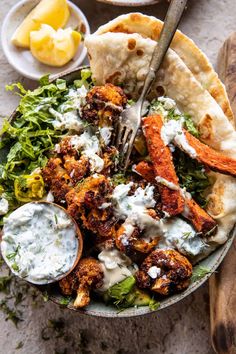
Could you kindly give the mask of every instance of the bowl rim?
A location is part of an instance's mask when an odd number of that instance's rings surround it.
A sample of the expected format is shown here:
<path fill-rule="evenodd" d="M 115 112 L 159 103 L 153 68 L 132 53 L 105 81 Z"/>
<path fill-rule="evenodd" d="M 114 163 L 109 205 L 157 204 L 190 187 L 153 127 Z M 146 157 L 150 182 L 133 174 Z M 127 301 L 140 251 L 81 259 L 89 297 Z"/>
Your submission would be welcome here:
<path fill-rule="evenodd" d="M 9 64 L 19 73 L 23 76 L 29 79 L 34 80 L 39 80 L 42 74 L 33 74 L 29 72 L 24 70 L 21 66 L 16 65 L 14 61 L 14 56 L 12 56 L 9 47 L 9 42 L 6 38 L 5 34 L 7 26 L 11 17 L 15 13 L 17 13 L 18 9 L 26 4 L 30 4 L 32 0 L 21 0 L 11 7 L 11 8 L 6 15 L 2 23 L 1 30 L 1 34 L 0 34 L 3 52 Z M 79 7 L 69 0 L 67 0 L 69 7 L 75 12 L 85 25 L 86 31 L 86 35 L 90 35 L 91 31 L 89 23 L 85 15 Z M 81 44 L 83 47 L 80 55 L 75 62 L 71 61 L 71 67 L 73 64 L 73 68 L 67 70 L 72 70 L 80 66 L 86 57 L 87 53 L 87 50 L 83 42 Z M 66 70 L 62 68 L 61 72 L 54 74 L 50 74 L 50 78 L 52 79 L 56 76 L 61 74 Z M 40 0 L 35 0 L 35 2 L 40 2 Z M 32 9 L 38 5 L 36 4 Z"/>
<path fill-rule="evenodd" d="M 211 275 L 215 272 L 217 268 L 223 260 L 230 248 L 233 242 L 234 238 L 236 234 L 236 222 L 232 229 L 229 233 L 229 236 L 227 240 L 224 244 L 220 245 L 205 258 L 197 263 L 197 264 L 202 262 L 206 260 L 211 256 L 216 258 L 213 262 L 213 264 L 210 269 L 209 272 L 200 279 L 189 285 L 189 287 L 184 291 L 180 293 L 173 295 L 162 302 L 157 310 L 151 311 L 148 306 L 146 306 L 135 308 L 136 307 L 129 308 L 119 313 L 116 308 L 111 305 L 112 311 L 106 311 L 94 309 L 89 306 L 84 309 L 79 309 L 72 306 L 71 305 L 63 306 L 63 308 L 77 312 L 79 314 L 83 314 L 88 316 L 92 316 L 106 318 L 128 318 L 152 314 L 163 309 L 175 304 L 183 299 L 195 291 L 209 279 Z M 59 78 L 63 79 L 67 81 L 74 80 L 77 73 L 80 74 L 81 70 L 91 68 L 87 65 L 79 67 L 75 69 L 68 69 L 63 72 L 58 74 L 49 81 L 52 82 Z M 60 300 L 53 295 L 49 295 L 49 300 L 58 305 L 62 307 Z M 16 108 L 9 117 L 9 121 L 13 120 L 17 113 Z M 45 291 L 45 290 L 34 284 L 30 283 L 32 286 L 36 286 L 41 293 Z"/>

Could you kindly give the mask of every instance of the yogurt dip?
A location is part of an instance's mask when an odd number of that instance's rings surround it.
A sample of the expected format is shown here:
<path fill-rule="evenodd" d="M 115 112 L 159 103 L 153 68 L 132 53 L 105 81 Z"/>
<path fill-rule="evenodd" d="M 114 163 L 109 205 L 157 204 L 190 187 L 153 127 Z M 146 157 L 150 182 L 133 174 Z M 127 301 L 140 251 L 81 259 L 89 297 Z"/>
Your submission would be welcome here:
<path fill-rule="evenodd" d="M 79 250 L 83 246 L 79 244 L 80 240 L 78 239 L 76 225 L 63 208 L 51 203 L 40 202 L 38 203 L 28 203 L 22 206 L 13 212 L 5 220 L 1 245 L 2 256 L 13 273 L 35 284 L 45 284 L 53 282 L 61 278 L 72 269 L 76 262 Z"/>

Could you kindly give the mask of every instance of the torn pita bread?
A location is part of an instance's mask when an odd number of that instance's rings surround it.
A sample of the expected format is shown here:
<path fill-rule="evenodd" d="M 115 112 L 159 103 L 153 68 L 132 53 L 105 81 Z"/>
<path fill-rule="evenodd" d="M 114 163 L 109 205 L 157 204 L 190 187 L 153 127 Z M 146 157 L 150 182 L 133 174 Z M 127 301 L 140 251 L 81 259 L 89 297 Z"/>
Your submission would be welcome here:
<path fill-rule="evenodd" d="M 172 45 L 173 49 L 169 49 L 161 68 L 158 73 L 156 84 L 157 89 L 163 88 L 166 96 L 175 100 L 179 109 L 184 113 L 190 114 L 193 120 L 198 127 L 201 134 L 201 140 L 213 148 L 236 159 L 236 133 L 232 125 L 233 116 L 224 86 L 220 81 L 206 57 L 189 38 L 178 32 Z M 161 30 L 162 22 L 154 18 L 139 14 L 129 14 L 121 16 L 98 29 L 94 34 L 86 38 L 85 44 L 88 50 L 92 72 L 97 84 L 102 84 L 106 82 L 123 83 L 128 93 L 139 93 L 142 87 L 156 42 Z M 211 173 L 214 179 L 213 185 L 208 195 L 208 211 L 218 222 L 218 231 L 210 240 L 213 244 L 221 244 L 225 242 L 235 222 L 236 208 L 236 178 L 215 173 Z"/>
<path fill-rule="evenodd" d="M 191 39 L 178 30 L 175 35 L 171 44 L 171 48 L 177 53 L 204 88 L 208 90 L 208 91 L 221 107 L 223 111 L 233 125 L 234 125 L 234 116 L 231 108 L 229 102 L 225 87 L 218 77 L 207 57 L 196 45 Z M 144 15 L 140 13 L 131 13 L 126 15 L 122 15 L 102 26 L 94 34 L 101 34 L 109 32 L 128 33 L 137 33 L 145 38 L 149 38 L 153 40 L 158 40 L 163 26 L 163 22 L 155 17 Z"/>

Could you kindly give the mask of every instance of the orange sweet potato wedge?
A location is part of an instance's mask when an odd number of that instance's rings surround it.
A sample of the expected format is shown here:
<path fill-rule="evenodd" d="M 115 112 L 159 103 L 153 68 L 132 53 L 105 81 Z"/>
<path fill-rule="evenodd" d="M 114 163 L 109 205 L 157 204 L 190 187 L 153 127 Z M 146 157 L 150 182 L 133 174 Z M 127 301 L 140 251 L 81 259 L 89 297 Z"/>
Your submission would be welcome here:
<path fill-rule="evenodd" d="M 142 123 L 143 128 L 147 143 L 148 150 L 153 164 L 153 168 L 155 176 L 161 177 L 178 186 L 178 178 L 176 174 L 171 154 L 169 147 L 165 145 L 161 137 L 161 129 L 163 125 L 162 121 L 161 116 L 157 115 L 154 115 L 143 118 Z M 184 207 L 184 200 L 180 193 L 180 191 L 171 189 L 166 186 L 159 184 L 158 186 L 161 197 L 163 207 L 163 211 L 167 212 L 170 215 L 175 215 L 179 214 L 183 211 Z"/>
<path fill-rule="evenodd" d="M 185 218 L 189 220 L 197 232 L 205 234 L 214 229 L 217 224 L 215 220 L 209 215 L 192 199 L 185 198 L 185 207 L 182 214 Z M 152 164 L 142 161 L 135 166 L 134 170 L 148 182 L 154 184 L 156 183 L 155 176 Z"/>
<path fill-rule="evenodd" d="M 225 155 L 220 152 L 216 151 L 207 145 L 203 143 L 196 138 L 187 131 L 183 129 L 184 134 L 187 141 L 190 146 L 195 149 L 197 155 L 196 158 L 198 161 L 208 166 L 211 170 L 236 177 L 236 159 L 231 158 Z M 188 152 L 181 144 L 177 144 L 179 148 L 188 154 Z"/>

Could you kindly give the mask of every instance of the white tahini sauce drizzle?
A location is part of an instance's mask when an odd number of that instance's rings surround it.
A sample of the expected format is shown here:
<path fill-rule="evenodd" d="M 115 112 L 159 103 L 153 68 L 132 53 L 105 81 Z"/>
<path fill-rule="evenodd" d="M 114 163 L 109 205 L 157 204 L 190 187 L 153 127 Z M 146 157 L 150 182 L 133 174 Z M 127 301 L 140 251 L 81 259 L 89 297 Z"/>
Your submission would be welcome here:
<path fill-rule="evenodd" d="M 29 281 L 36 284 L 44 284 L 53 281 L 58 277 L 69 271 L 72 267 L 76 259 L 78 250 L 78 239 L 76 235 L 76 229 L 74 224 L 64 210 L 52 204 L 40 203 L 28 203 L 15 210 L 5 221 L 1 246 L 2 254 L 6 262 L 15 274 L 25 278 Z"/>
<path fill-rule="evenodd" d="M 131 266 L 132 262 L 127 256 L 116 249 L 112 249 L 108 250 L 103 250 L 98 256 L 98 258 L 101 263 L 104 272 L 103 285 L 98 291 L 105 292 L 109 288 L 115 284 L 125 279 L 133 274 L 134 268 Z"/>
<path fill-rule="evenodd" d="M 153 231 L 153 227 L 156 230 L 161 227 L 162 220 L 157 220 L 151 217 L 148 213 L 148 208 L 152 208 L 155 206 L 156 202 L 154 198 L 154 186 L 149 184 L 143 189 L 140 187 L 136 189 L 133 195 L 129 196 L 128 194 L 130 190 L 133 185 L 133 182 L 126 184 L 121 184 L 115 187 L 112 197 L 113 206 L 115 213 L 119 219 L 125 220 L 125 219 L 129 218 L 129 220 L 133 225 L 137 225 L 141 230 L 145 230 L 145 233 L 149 234 Z"/>

